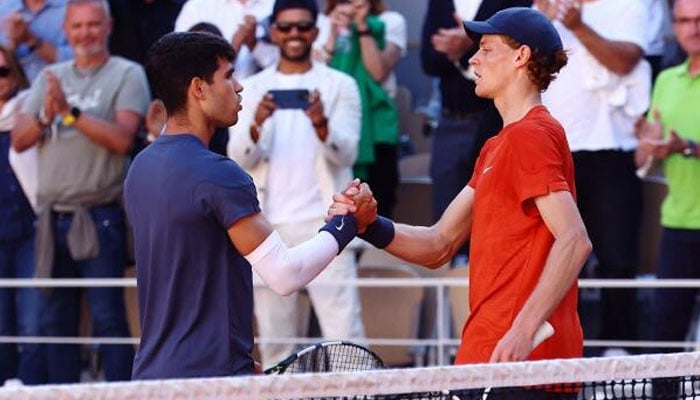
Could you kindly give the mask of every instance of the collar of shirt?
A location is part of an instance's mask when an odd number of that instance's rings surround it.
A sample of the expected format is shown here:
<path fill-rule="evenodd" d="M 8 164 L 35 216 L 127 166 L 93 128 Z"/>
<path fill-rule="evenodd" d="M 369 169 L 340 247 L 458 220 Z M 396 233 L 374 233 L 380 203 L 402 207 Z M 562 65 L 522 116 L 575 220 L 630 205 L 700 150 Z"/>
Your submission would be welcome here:
<path fill-rule="evenodd" d="M 691 75 L 690 68 L 690 59 L 686 59 L 680 66 L 682 67 L 676 70 L 677 75 L 681 77 L 683 77 L 690 80 L 694 80 L 700 78 L 700 73 L 692 74 Z"/>

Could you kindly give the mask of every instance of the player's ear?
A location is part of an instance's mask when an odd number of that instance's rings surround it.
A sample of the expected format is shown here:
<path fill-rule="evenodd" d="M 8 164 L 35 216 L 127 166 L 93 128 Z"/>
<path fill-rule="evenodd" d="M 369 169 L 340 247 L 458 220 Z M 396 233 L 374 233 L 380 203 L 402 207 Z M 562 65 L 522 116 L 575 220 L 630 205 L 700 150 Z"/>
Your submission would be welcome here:
<path fill-rule="evenodd" d="M 192 97 L 197 100 L 205 100 L 205 92 L 204 87 L 206 82 L 199 77 L 193 77 L 190 82 L 188 89 L 188 95 Z"/>
<path fill-rule="evenodd" d="M 521 45 L 516 51 L 516 56 L 515 61 L 517 66 L 522 66 L 526 65 L 529 61 L 532 55 L 532 53 L 530 47 L 526 45 Z"/>

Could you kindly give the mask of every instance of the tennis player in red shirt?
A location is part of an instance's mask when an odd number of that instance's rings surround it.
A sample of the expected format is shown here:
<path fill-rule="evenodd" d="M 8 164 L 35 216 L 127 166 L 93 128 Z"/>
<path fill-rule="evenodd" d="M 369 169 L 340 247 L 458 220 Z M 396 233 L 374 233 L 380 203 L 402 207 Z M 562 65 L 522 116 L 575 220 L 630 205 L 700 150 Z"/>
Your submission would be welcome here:
<path fill-rule="evenodd" d="M 465 22 L 466 31 L 479 43 L 479 51 L 469 60 L 476 78 L 476 95 L 494 100 L 505 127 L 483 147 L 473 177 L 448 208 L 441 219 L 431 227 L 408 226 L 378 217 L 360 237 L 398 257 L 410 262 L 436 268 L 450 260 L 465 241 L 470 238 L 470 295 L 471 313 L 463 328 L 462 339 L 456 359 L 457 364 L 581 357 L 583 338 L 577 307 L 577 276 L 591 250 L 591 244 L 576 206 L 573 162 L 563 129 L 541 103 L 541 94 L 568 60 L 557 32 L 545 16 L 530 8 L 508 8 L 497 13 L 484 22 Z M 374 202 L 368 186 L 353 182 L 344 195 L 337 194 L 330 214 L 355 212 L 358 218 L 372 213 L 364 208 Z M 554 334 L 536 347 L 534 339 L 538 329 L 546 320 L 554 327 Z"/>

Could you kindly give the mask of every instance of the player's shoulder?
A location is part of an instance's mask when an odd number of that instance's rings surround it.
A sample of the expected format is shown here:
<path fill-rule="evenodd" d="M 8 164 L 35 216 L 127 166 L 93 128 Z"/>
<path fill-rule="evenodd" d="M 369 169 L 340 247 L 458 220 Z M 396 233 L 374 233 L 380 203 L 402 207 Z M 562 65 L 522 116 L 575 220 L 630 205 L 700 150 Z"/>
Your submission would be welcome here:
<path fill-rule="evenodd" d="M 530 129 L 532 131 L 542 130 L 554 134 L 564 134 L 564 129 L 560 122 L 553 116 L 545 106 L 540 105 L 531 110 L 523 121 Z"/>
<path fill-rule="evenodd" d="M 566 140 L 564 128 L 549 112 L 544 106 L 538 106 L 532 110 L 522 119 L 514 123 L 510 129 L 513 133 L 508 136 L 508 140 L 514 145 L 528 147 L 535 145 L 541 145 L 547 143 L 559 143 Z"/>
<path fill-rule="evenodd" d="M 206 181 L 223 183 L 234 186 L 242 186 L 251 185 L 253 181 L 249 174 L 236 162 L 229 158 L 213 152 L 208 152 L 201 161 L 202 166 L 201 171 L 201 178 Z"/>

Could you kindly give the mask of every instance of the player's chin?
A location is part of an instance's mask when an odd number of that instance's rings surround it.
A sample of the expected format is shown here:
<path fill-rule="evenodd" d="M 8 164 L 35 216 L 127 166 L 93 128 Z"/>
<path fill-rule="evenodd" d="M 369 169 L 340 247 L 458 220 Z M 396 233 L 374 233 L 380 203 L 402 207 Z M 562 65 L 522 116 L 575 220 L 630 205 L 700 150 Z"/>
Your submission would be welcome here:
<path fill-rule="evenodd" d="M 222 120 L 217 126 L 222 127 L 229 127 L 235 125 L 238 121 L 239 120 L 238 116 L 238 112 L 237 112 L 230 117 Z"/>
<path fill-rule="evenodd" d="M 475 88 L 475 93 L 478 97 L 485 98 L 491 98 L 491 97 L 489 93 L 484 87 L 477 85 Z"/>

